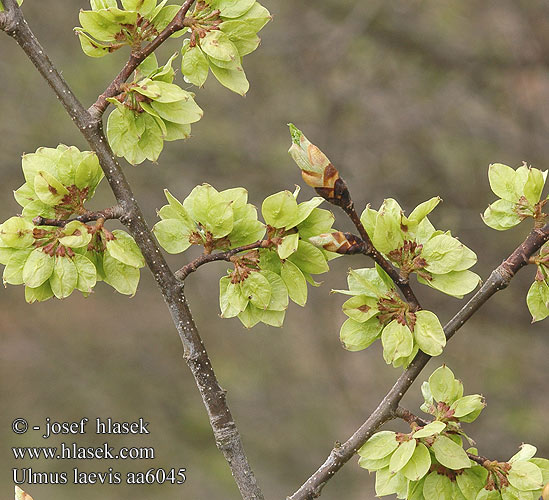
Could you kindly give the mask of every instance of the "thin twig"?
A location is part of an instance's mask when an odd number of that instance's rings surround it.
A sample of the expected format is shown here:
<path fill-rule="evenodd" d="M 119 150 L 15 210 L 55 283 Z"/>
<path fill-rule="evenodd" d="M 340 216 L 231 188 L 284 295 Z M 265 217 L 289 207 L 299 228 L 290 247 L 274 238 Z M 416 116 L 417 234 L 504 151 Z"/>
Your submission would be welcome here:
<path fill-rule="evenodd" d="M 99 120 L 109 105 L 107 99 L 116 96 L 120 91 L 120 87 L 130 76 L 143 60 L 151 54 L 172 35 L 185 27 L 185 17 L 188 11 L 194 2 L 194 0 L 186 0 L 174 18 L 160 34 L 146 46 L 142 50 L 132 51 L 129 60 L 120 72 L 96 101 L 88 110 L 89 114 L 94 118 Z"/>
<path fill-rule="evenodd" d="M 99 159 L 102 168 L 120 207 L 124 213 L 122 221 L 137 243 L 162 293 L 184 347 L 184 357 L 194 377 L 206 409 L 218 448 L 222 451 L 244 500 L 264 500 L 263 496 L 245 454 L 240 435 L 226 401 L 226 391 L 219 385 L 204 345 L 196 327 L 180 282 L 169 268 L 146 222 L 129 184 L 108 143 L 97 115 L 92 116 L 80 103 L 50 60 L 29 27 L 16 0 L 2 0 L 6 14 L 2 19 L 4 29 L 19 45 L 53 90 Z"/>
<path fill-rule="evenodd" d="M 342 207 L 358 230 L 361 237 L 366 244 L 365 249 L 363 253 L 371 258 L 390 276 L 394 283 L 398 286 L 411 308 L 413 312 L 420 310 L 421 306 L 411 287 L 407 278 L 403 278 L 395 267 L 377 250 L 360 219 L 354 207 L 354 203 L 352 202 L 347 206 Z"/>
<path fill-rule="evenodd" d="M 175 273 L 176 278 L 183 282 L 186 279 L 188 275 L 197 270 L 201 266 L 211 262 L 220 261 L 226 261 L 230 262 L 232 257 L 242 252 L 266 247 L 270 245 L 269 240 L 261 240 L 263 241 L 258 241 L 251 244 L 235 248 L 227 251 L 210 254 L 203 254 L 178 270 Z"/>
<path fill-rule="evenodd" d="M 64 227 L 71 222 L 76 221 L 84 223 L 95 221 L 99 219 L 109 220 L 114 219 L 122 219 L 124 216 L 123 208 L 117 205 L 113 207 L 102 210 L 103 211 L 93 212 L 89 211 L 77 217 L 65 220 L 55 219 L 50 219 L 38 216 L 33 219 L 33 223 L 37 226 L 51 226 Z"/>
<path fill-rule="evenodd" d="M 319 468 L 288 500 L 309 500 L 319 497 L 324 486 L 344 464 L 350 460 L 361 446 L 365 443 L 382 424 L 394 418 L 399 404 L 404 395 L 432 357 L 420 352 L 402 374 L 372 414 L 348 440 L 334 448 L 326 460 Z M 451 338 L 472 315 L 497 292 L 506 288 L 514 276 L 522 267 L 526 266 L 531 255 L 538 251 L 545 242 L 549 240 L 549 223 L 542 228 L 533 230 L 519 247 L 497 268 L 493 271 L 481 288 L 466 304 L 446 325 L 444 329 L 447 339 Z"/>

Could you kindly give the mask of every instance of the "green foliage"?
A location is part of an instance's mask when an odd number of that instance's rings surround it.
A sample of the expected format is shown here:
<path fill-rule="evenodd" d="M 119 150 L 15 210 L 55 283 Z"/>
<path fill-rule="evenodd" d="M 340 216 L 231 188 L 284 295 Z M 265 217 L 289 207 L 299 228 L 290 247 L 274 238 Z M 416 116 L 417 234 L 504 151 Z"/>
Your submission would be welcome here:
<path fill-rule="evenodd" d="M 521 450 L 507 462 L 485 461 L 479 457 L 482 466 L 470 458 L 467 453 L 478 455 L 477 450 L 472 448 L 464 451 L 461 438 L 469 439 L 461 428 L 461 423 L 473 422 L 485 405 L 480 395 L 463 396 L 463 387 L 448 367 L 442 366 L 436 370 L 422 386 L 425 403 L 421 408 L 435 419 L 426 424 L 410 421 L 411 432 L 407 434 L 384 431 L 375 434 L 358 450 L 360 467 L 376 472 L 376 495 L 381 496 L 396 494 L 398 498 L 412 500 L 476 500 L 497 498 L 503 500 L 537 499 L 540 495 L 542 486 L 549 478 L 549 460 L 534 458 L 537 449 L 529 444 L 522 445 Z"/>
<path fill-rule="evenodd" d="M 343 304 L 343 311 L 349 318 L 343 324 L 340 331 L 340 338 L 345 348 L 352 351 L 358 351 L 366 348 L 380 337 L 382 341 L 385 361 L 396 366 L 407 366 L 420 349 L 431 356 L 440 355 L 447 341 L 439 320 L 434 313 L 424 310 L 413 312 L 407 303 L 400 298 L 394 284 L 386 273 L 377 264 L 375 268 L 350 270 L 348 277 L 349 290 L 336 290 L 337 292 L 353 296 Z"/>
<path fill-rule="evenodd" d="M 533 322 L 542 320 L 549 316 L 549 243 L 546 243 L 540 250 L 539 255 L 533 258 L 534 262 L 537 266 L 537 271 L 534 283 L 531 285 L 526 298 L 528 307 L 531 314 Z"/>
<path fill-rule="evenodd" d="M 280 192 L 266 198 L 262 205 L 262 214 L 266 224 L 258 221 L 256 208 L 247 202 L 248 192 L 240 187 L 219 192 L 208 184 L 196 186 L 182 204 L 166 190 L 167 204 L 158 211 L 161 221 L 154 226 L 153 230 L 161 246 L 170 253 L 181 253 L 193 245 L 203 246 L 206 256 L 217 250 L 223 252 L 247 246 L 229 259 L 235 267 L 220 282 L 220 307 L 223 318 L 238 317 L 245 326 L 250 328 L 260 322 L 273 326 L 282 326 L 289 299 L 301 306 L 305 305 L 307 298 L 307 281 L 315 285 L 311 275 L 329 271 L 328 261 L 337 255 L 317 248 L 306 240 L 312 237 L 331 231 L 334 218 L 331 213 L 318 207 L 323 201 L 319 196 L 299 204 L 296 199 L 299 189 L 294 193 L 287 191 Z"/>
<path fill-rule="evenodd" d="M 476 288 L 480 281 L 479 276 L 468 270 L 477 261 L 476 254 L 449 233 L 436 230 L 426 216 L 440 203 L 440 198 L 435 197 L 417 206 L 409 216 L 405 216 L 399 204 L 393 199 L 386 199 L 378 211 L 371 209 L 368 205 L 362 214 L 361 220 L 372 240 L 375 247 L 400 269 L 402 275 L 407 276 L 412 273 L 417 273 L 418 281 L 449 295 L 461 298 Z"/>
<path fill-rule="evenodd" d="M 146 159 L 156 162 L 162 150 L 164 141 L 172 141 L 189 137 L 191 132 L 191 124 L 200 120 L 204 113 L 194 100 L 194 95 L 173 84 L 174 74 L 172 63 L 176 54 L 163 66 L 159 68 L 154 54 L 146 59 L 138 68 L 133 82 L 124 85 L 124 92 L 116 98 L 107 99 L 116 106 L 108 118 L 107 134 L 111 147 L 116 155 L 125 157 L 131 164 L 140 164 Z"/>
<path fill-rule="evenodd" d="M 74 29 L 79 37 L 82 48 L 85 54 L 91 57 L 102 57 L 124 46 L 139 47 L 141 43 L 154 39 L 168 24 L 179 10 L 178 6 L 166 5 L 167 0 L 163 0 L 158 4 L 158 0 L 122 0 L 122 9 L 119 8 L 116 0 L 90 0 L 91 10 L 81 10 L 79 16 L 81 27 Z"/>
<path fill-rule="evenodd" d="M 77 148 L 61 145 L 56 148 L 40 148 L 35 153 L 23 155 L 22 168 L 26 182 L 14 193 L 17 201 L 23 208 L 22 217 L 11 217 L 0 226 L 0 263 L 5 265 L 3 280 L 5 284 L 25 285 L 25 297 L 28 302 L 43 301 L 55 296 L 60 299 L 70 296 L 75 289 L 88 296 L 98 281 L 104 280 L 121 293 L 134 295 L 139 281 L 139 269 L 145 265 L 142 255 L 133 238 L 124 231 L 117 230 L 111 233 L 99 223 L 92 227 L 76 220 L 67 223 L 63 226 L 35 226 L 31 220 L 36 217 L 51 218 L 61 221 L 87 213 L 84 203 L 92 198 L 103 175 L 96 154 L 89 152 L 80 152 Z"/>
<path fill-rule="evenodd" d="M 249 84 L 242 66 L 242 57 L 254 51 L 259 46 L 260 40 L 257 34 L 267 23 L 271 18 L 269 11 L 255 0 L 209 0 L 198 2 L 190 16 L 191 37 L 183 42 L 181 71 L 187 81 L 199 87 L 203 86 L 208 76 L 209 69 L 222 85 L 239 94 L 245 95 L 249 88 Z"/>
<path fill-rule="evenodd" d="M 526 218 L 532 218 L 537 222 L 543 223 L 547 216 L 542 210 L 546 200 L 540 201 L 547 176 L 547 171 L 543 171 L 524 165 L 515 170 L 504 164 L 492 164 L 489 168 L 489 181 L 492 190 L 500 199 L 489 206 L 483 214 L 483 220 L 491 228 L 502 231 L 509 229 L 517 225 Z"/>

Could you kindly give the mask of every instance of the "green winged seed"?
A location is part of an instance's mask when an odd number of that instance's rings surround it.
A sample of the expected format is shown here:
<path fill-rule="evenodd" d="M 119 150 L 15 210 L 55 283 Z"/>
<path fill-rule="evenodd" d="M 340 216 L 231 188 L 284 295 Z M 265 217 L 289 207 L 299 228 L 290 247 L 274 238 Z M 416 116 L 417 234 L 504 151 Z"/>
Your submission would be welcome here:
<path fill-rule="evenodd" d="M 397 498 L 403 498 L 407 490 L 407 484 L 408 482 L 402 473 L 391 474 L 389 467 L 377 471 L 376 475 L 375 490 L 377 496 L 384 496 L 393 494 L 397 494 Z"/>
<path fill-rule="evenodd" d="M 295 264 L 303 273 L 312 274 L 320 274 L 328 271 L 329 267 L 327 263 L 325 255 L 317 248 L 311 244 L 302 240 L 300 240 L 298 244 L 298 250 L 289 256 L 289 260 Z"/>
<path fill-rule="evenodd" d="M 469 498 L 475 499 L 478 494 L 483 488 L 486 483 L 488 473 L 485 469 L 479 466 L 474 466 L 469 469 L 466 469 L 456 476 L 456 481 L 463 496 L 468 499 Z"/>
<path fill-rule="evenodd" d="M 230 69 L 222 68 L 213 63 L 209 65 L 214 76 L 221 84 L 230 90 L 243 96 L 249 91 L 249 83 L 242 67 L 238 66 L 234 69 Z"/>
<path fill-rule="evenodd" d="M 21 217 L 11 217 L 0 226 L 0 237 L 7 247 L 23 249 L 31 246 L 34 241 L 33 233 L 34 225 L 27 220 Z"/>
<path fill-rule="evenodd" d="M 532 322 L 541 321 L 549 316 L 549 287 L 547 283 L 543 281 L 534 281 L 529 290 L 526 299 L 528 308 L 532 317 Z"/>
<path fill-rule="evenodd" d="M 450 404 L 457 398 L 456 389 L 454 384 L 455 378 L 453 373 L 447 366 L 442 366 L 433 372 L 429 379 L 429 384 L 431 393 L 436 401 L 444 402 Z"/>
<path fill-rule="evenodd" d="M 396 433 L 391 431 L 382 431 L 375 434 L 358 450 L 358 454 L 362 457 L 372 460 L 381 459 L 391 454 L 395 451 L 399 444 L 396 438 Z"/>
<path fill-rule="evenodd" d="M 124 231 L 120 230 L 116 230 L 112 233 L 116 239 L 107 241 L 106 246 L 107 252 L 114 258 L 126 265 L 136 268 L 140 268 L 145 266 L 145 261 L 142 254 L 133 237 Z"/>
<path fill-rule="evenodd" d="M 231 283 L 231 279 L 228 275 L 220 279 L 220 306 L 222 317 L 227 318 L 236 317 L 245 310 L 248 304 L 248 298 L 241 293 L 241 288 L 236 284 Z"/>
<path fill-rule="evenodd" d="M 182 73 L 189 82 L 199 87 L 203 86 L 207 79 L 209 70 L 209 64 L 207 58 L 199 47 L 196 46 L 192 48 L 183 49 L 183 54 L 181 68 Z"/>
<path fill-rule="evenodd" d="M 297 251 L 298 247 L 299 239 L 299 233 L 294 233 L 284 237 L 280 243 L 277 248 L 277 252 L 279 256 L 282 260 L 286 259 L 292 254 Z"/>
<path fill-rule="evenodd" d="M 86 247 L 90 242 L 93 236 L 88 231 L 88 227 L 84 224 L 78 221 L 73 221 L 66 225 L 63 231 L 64 236 L 59 239 L 59 243 L 67 247 L 78 248 Z"/>
<path fill-rule="evenodd" d="M 507 477 L 512 486 L 521 491 L 531 491 L 541 489 L 543 485 L 542 482 L 543 478 L 542 473 L 538 466 L 528 461 L 518 461 L 513 463 Z"/>
<path fill-rule="evenodd" d="M 497 163 L 489 165 L 489 181 L 491 189 L 496 195 L 502 199 L 513 203 L 517 203 L 522 193 L 517 187 L 517 171 L 506 165 Z"/>
<path fill-rule="evenodd" d="M 390 460 L 389 469 L 390 473 L 393 474 L 399 472 L 409 461 L 414 453 L 417 443 L 415 439 L 410 439 L 412 440 L 405 441 L 399 444 L 399 446 L 393 453 Z"/>
<path fill-rule="evenodd" d="M 345 302 L 342 307 L 345 314 L 350 318 L 358 322 L 362 323 L 377 315 L 379 311 L 377 308 L 377 299 L 363 295 L 358 295 L 353 297 L 352 297 Z"/>
<path fill-rule="evenodd" d="M 78 282 L 78 272 L 73 260 L 67 257 L 56 257 L 53 272 L 50 279 L 51 290 L 58 299 L 64 299 L 71 295 L 71 294 L 76 287 Z"/>
<path fill-rule="evenodd" d="M 288 259 L 282 263 L 281 267 L 280 274 L 288 290 L 290 299 L 302 307 L 306 304 L 308 295 L 307 284 L 304 275 L 298 267 L 290 261 Z"/>
<path fill-rule="evenodd" d="M 298 217 L 298 205 L 293 194 L 289 191 L 284 191 L 272 195 L 265 199 L 262 205 L 262 214 L 265 221 L 269 225 L 276 228 L 294 227 L 293 226 Z"/>
<path fill-rule="evenodd" d="M 97 271 L 93 262 L 84 255 L 75 254 L 73 261 L 76 267 L 78 274 L 78 279 L 76 287 L 78 290 L 85 294 L 91 293 L 92 289 L 95 287 L 97 280 Z"/>
<path fill-rule="evenodd" d="M 520 451 L 518 452 L 512 457 L 507 461 L 510 463 L 521 461 L 529 460 L 534 457 L 537 451 L 536 447 L 529 444 L 522 444 L 520 447 Z"/>
<path fill-rule="evenodd" d="M 3 280 L 4 284 L 20 285 L 24 283 L 23 276 L 24 267 L 27 259 L 32 251 L 32 249 L 22 249 L 13 253 L 9 259 L 4 269 L 3 276 Z"/>
<path fill-rule="evenodd" d="M 451 405 L 450 409 L 454 411 L 453 416 L 461 419 L 473 413 L 477 412 L 485 407 L 484 398 L 479 395 L 469 395 L 461 398 L 457 400 Z"/>
<path fill-rule="evenodd" d="M 423 489 L 423 494 L 425 499 L 434 500 L 455 500 L 453 483 L 451 481 L 447 476 L 439 474 L 435 471 L 432 471 L 425 479 Z"/>
<path fill-rule="evenodd" d="M 284 311 L 287 309 L 289 301 L 289 296 L 287 287 L 281 277 L 277 274 L 268 270 L 263 270 L 259 272 L 268 280 L 271 290 L 271 296 L 268 304 L 267 309 L 271 311 Z"/>
<path fill-rule="evenodd" d="M 431 356 L 437 356 L 441 354 L 446 343 L 446 337 L 437 316 L 433 313 L 425 310 L 416 312 L 416 322 L 413 334 L 416 341 L 420 349 L 425 353 Z"/>
<path fill-rule="evenodd" d="M 422 428 L 415 432 L 414 431 L 413 437 L 416 439 L 429 437 L 442 432 L 446 427 L 446 423 L 439 421 L 433 421 Z"/>
<path fill-rule="evenodd" d="M 40 286 L 36 288 L 25 287 L 25 299 L 27 303 L 31 304 L 37 302 L 43 302 L 50 299 L 54 296 L 49 281 L 47 281 Z"/>
<path fill-rule="evenodd" d="M 271 285 L 268 279 L 258 272 L 251 272 L 247 278 L 243 280 L 240 284 L 242 294 L 250 301 L 250 303 L 260 309 L 267 309 L 271 299 L 272 291 Z"/>
<path fill-rule="evenodd" d="M 453 470 L 457 470 L 471 467 L 470 461 L 466 453 L 463 448 L 447 437 L 439 434 L 433 444 L 432 449 L 436 459 L 444 466 Z"/>
<path fill-rule="evenodd" d="M 104 281 L 122 294 L 132 296 L 136 293 L 140 277 L 140 272 L 138 268 L 131 266 L 125 264 L 111 256 L 108 252 L 104 252 L 102 266 L 104 273 Z"/>
<path fill-rule="evenodd" d="M 386 457 L 379 459 L 369 459 L 365 457 L 360 457 L 358 462 L 360 467 L 367 469 L 370 471 L 376 471 L 388 467 L 391 459 L 391 455 L 387 455 Z"/>
<path fill-rule="evenodd" d="M 161 246 L 170 254 L 177 254 L 183 252 L 188 249 L 191 245 L 189 238 L 191 233 L 185 223 L 178 219 L 166 219 L 158 222 L 153 228 L 154 233 Z"/>
<path fill-rule="evenodd" d="M 417 443 L 413 454 L 401 471 L 404 476 L 411 481 L 418 481 L 428 473 L 431 465 L 431 456 L 426 446 L 422 443 Z"/>
<path fill-rule="evenodd" d="M 522 221 L 522 217 L 515 211 L 515 204 L 505 200 L 498 200 L 493 203 L 487 208 L 482 216 L 484 223 L 495 230 L 503 231 L 511 228 L 517 225 Z"/>
<path fill-rule="evenodd" d="M 55 258 L 45 253 L 40 249 L 37 248 L 31 252 L 25 263 L 23 270 L 23 281 L 28 287 L 35 288 L 40 287 L 44 282 L 48 281 L 53 272 L 55 263 Z"/>
<path fill-rule="evenodd" d="M 399 359 L 408 357 L 412 353 L 414 346 L 414 342 L 412 333 L 407 326 L 400 324 L 397 320 L 393 320 L 383 329 L 381 337 L 383 348 L 383 356 L 387 364 L 393 363 Z"/>

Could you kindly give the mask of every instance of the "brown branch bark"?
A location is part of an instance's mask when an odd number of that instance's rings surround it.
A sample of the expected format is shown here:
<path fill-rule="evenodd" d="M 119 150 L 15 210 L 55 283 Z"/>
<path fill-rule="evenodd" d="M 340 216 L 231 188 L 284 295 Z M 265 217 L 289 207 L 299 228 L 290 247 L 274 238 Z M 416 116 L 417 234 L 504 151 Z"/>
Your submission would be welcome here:
<path fill-rule="evenodd" d="M 31 30 L 15 0 L 2 0 L 6 11 L 0 18 L 0 25 L 18 44 L 51 87 L 99 159 L 102 168 L 120 207 L 124 213 L 120 220 L 132 235 L 142 252 L 168 307 L 184 348 L 184 357 L 194 377 L 206 408 L 217 445 L 227 461 L 243 500 L 263 500 L 263 496 L 245 454 L 241 438 L 226 401 L 226 392 L 219 384 L 196 326 L 183 291 L 183 285 L 169 268 L 158 246 L 154 240 L 128 182 L 109 145 L 97 115 L 93 116 L 81 104 L 53 65 Z"/>
<path fill-rule="evenodd" d="M 132 51 L 130 58 L 120 72 L 96 101 L 88 110 L 89 114 L 94 118 L 99 120 L 109 105 L 107 98 L 113 97 L 119 94 L 121 84 L 125 82 L 144 59 L 151 54 L 173 34 L 185 27 L 185 17 L 188 11 L 194 2 L 194 0 L 186 0 L 174 18 L 163 31 L 142 50 Z"/>
<path fill-rule="evenodd" d="M 382 424 L 394 418 L 399 404 L 404 395 L 432 357 L 420 352 L 398 379 L 378 406 L 370 416 L 362 425 L 348 440 L 334 448 L 323 464 L 318 469 L 293 495 L 289 496 L 286 500 L 307 500 L 319 497 L 324 486 L 342 466 L 350 460 L 361 446 L 365 443 Z M 452 319 L 445 325 L 444 329 L 447 339 L 451 338 L 471 316 L 497 292 L 506 288 L 516 273 L 523 267 L 527 265 L 530 257 L 541 248 L 543 244 L 549 240 L 549 223 L 542 228 L 533 230 L 519 247 L 499 266 L 492 273 L 480 289 Z"/>
<path fill-rule="evenodd" d="M 63 227 L 70 223 L 70 222 L 77 221 L 84 223 L 95 221 L 102 219 L 106 220 L 121 219 L 124 215 L 124 210 L 119 206 L 115 206 L 113 207 L 102 210 L 103 211 L 91 212 L 91 211 L 71 219 L 64 220 L 56 219 L 50 219 L 39 216 L 34 218 L 33 223 L 38 226 L 52 226 Z"/>
<path fill-rule="evenodd" d="M 258 241 L 251 244 L 235 248 L 227 251 L 210 254 L 204 254 L 195 259 L 177 271 L 175 273 L 176 278 L 183 282 L 186 279 L 188 275 L 197 270 L 201 266 L 211 262 L 220 261 L 226 261 L 230 262 L 232 257 L 242 252 L 260 248 L 265 248 L 270 244 L 266 239 L 261 241 Z"/>

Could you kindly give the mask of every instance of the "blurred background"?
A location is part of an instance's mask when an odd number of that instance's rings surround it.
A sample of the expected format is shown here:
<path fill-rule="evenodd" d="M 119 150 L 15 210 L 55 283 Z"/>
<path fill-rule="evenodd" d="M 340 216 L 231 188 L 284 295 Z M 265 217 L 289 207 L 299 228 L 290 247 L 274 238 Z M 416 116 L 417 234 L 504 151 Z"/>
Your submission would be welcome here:
<path fill-rule="evenodd" d="M 431 216 L 437 228 L 450 229 L 479 254 L 475 271 L 485 278 L 529 232 L 528 224 L 501 234 L 484 226 L 479 215 L 494 198 L 488 186 L 487 166 L 496 161 L 516 167 L 524 161 L 546 170 L 549 153 L 549 3 L 524 0 L 371 0 L 367 2 L 344 0 L 264 1 L 275 18 L 262 32 L 262 47 L 243 61 L 252 88 L 245 99 L 221 87 L 211 76 L 196 98 L 206 114 L 187 142 L 166 143 L 158 165 L 147 163 L 125 170 L 151 225 L 156 221 L 155 210 L 164 204 L 163 187 L 182 199 L 198 183 L 207 182 L 220 189 L 244 185 L 257 207 L 268 194 L 302 183 L 299 171 L 286 153 L 290 143 L 286 123 L 293 122 L 330 157 L 350 185 L 359 211 L 370 202 L 376 209 L 385 197 L 395 197 L 407 211 L 436 194 L 445 200 Z M 12 468 L 32 467 L 36 471 L 106 471 L 110 466 L 119 471 L 186 467 L 188 480 L 184 486 L 22 486 L 38 500 L 231 499 L 240 498 L 225 462 L 215 446 L 202 403 L 182 356 L 182 347 L 151 275 L 144 269 L 138 294 L 130 300 L 101 283 L 90 298 L 74 297 L 32 306 L 25 304 L 22 286 L 0 290 L 0 476 L 5 498 L 12 496 Z M 207 266 L 188 279 L 186 290 L 196 320 L 239 427 L 250 460 L 267 499 L 281 499 L 294 492 L 325 459 L 336 440 L 345 441 L 377 405 L 400 372 L 384 364 L 379 344 L 357 354 L 344 351 L 338 340 L 343 297 L 329 294 L 332 288 L 344 288 L 347 268 L 369 266 L 371 262 L 360 256 L 336 260 L 320 288 L 311 290 L 306 309 L 291 304 L 283 329 L 258 326 L 247 332 L 238 321 L 218 318 L 218 280 L 227 266 L 221 262 Z M 532 325 L 524 300 L 535 269 L 522 270 L 509 289 L 496 295 L 452 340 L 443 355 L 432 362 L 402 404 L 419 413 L 420 383 L 439 365 L 446 362 L 464 382 L 466 393 L 484 393 L 488 405 L 481 418 L 467 428 L 483 455 L 505 461 L 523 441 L 537 445 L 541 456 L 549 457 L 548 322 Z M 86 145 L 50 90 L 11 39 L 0 36 L 0 208 L 3 221 L 19 210 L 10 193 L 22 184 L 20 154 L 63 143 L 86 149 Z M 36 432 L 16 437 L 9 428 L 15 417 L 26 417 L 32 425 L 43 425 L 45 417 L 63 421 L 112 417 L 126 421 L 144 417 L 152 434 L 139 438 L 109 437 L 111 446 L 155 446 L 156 461 L 14 461 L 11 446 L 57 446 L 61 441 L 99 447 L 106 439 L 92 434 L 42 440 Z M 85 57 L 73 32 L 79 9 L 89 7 L 85 0 L 25 0 L 24 9 L 32 28 L 83 104 L 90 105 L 126 61 L 123 50 L 99 61 Z M 352 459 L 324 489 L 322 499 L 374 499 L 373 478 Z M 424 306 L 437 312 L 444 324 L 464 302 L 416 287 Z M 114 201 L 105 182 L 90 208 L 110 206 Z M 160 61 L 181 47 L 176 39 L 161 48 Z M 169 260 L 175 270 L 196 255 L 191 252 Z M 339 212 L 337 228 L 352 229 Z M 301 200 L 313 195 L 305 186 Z"/>

